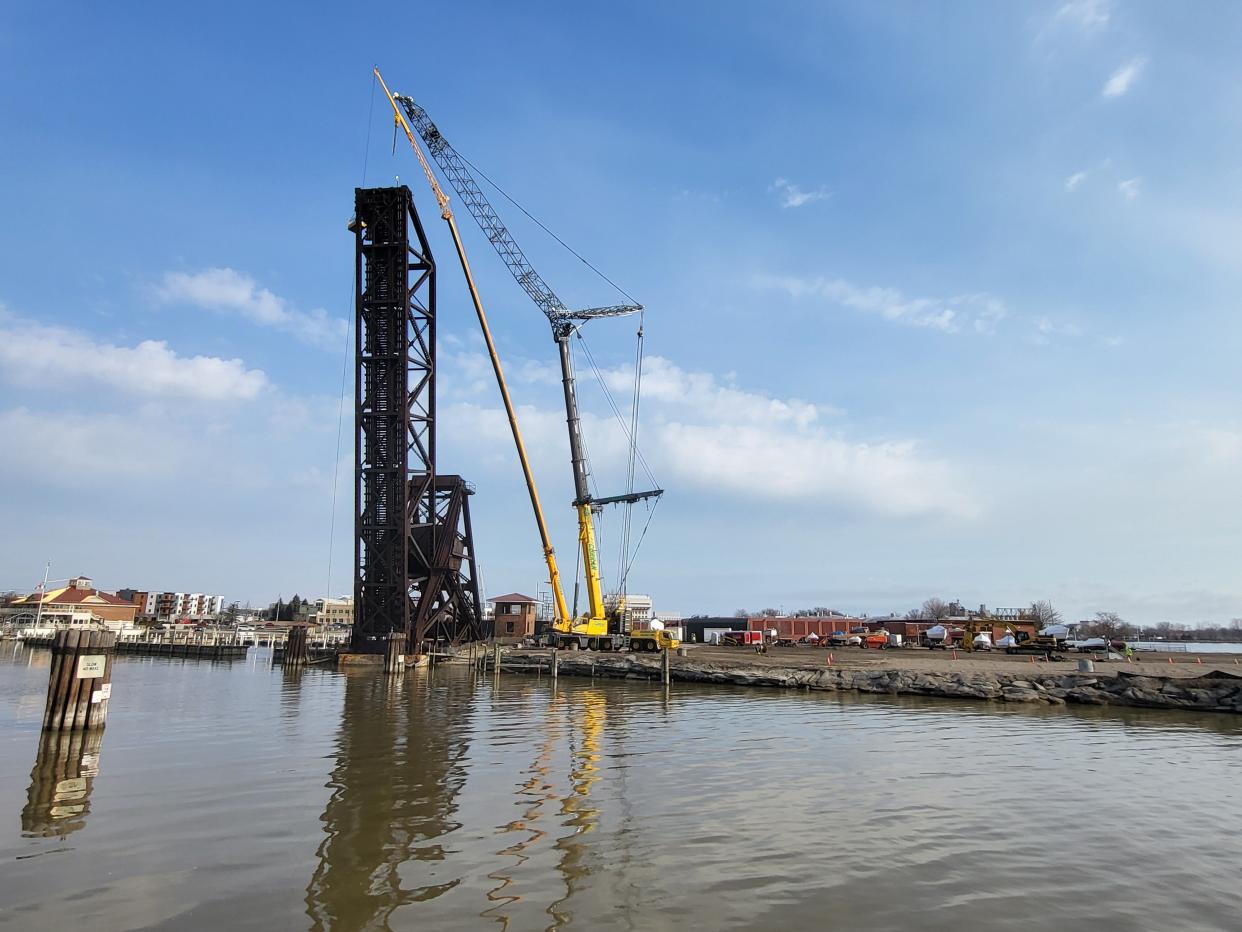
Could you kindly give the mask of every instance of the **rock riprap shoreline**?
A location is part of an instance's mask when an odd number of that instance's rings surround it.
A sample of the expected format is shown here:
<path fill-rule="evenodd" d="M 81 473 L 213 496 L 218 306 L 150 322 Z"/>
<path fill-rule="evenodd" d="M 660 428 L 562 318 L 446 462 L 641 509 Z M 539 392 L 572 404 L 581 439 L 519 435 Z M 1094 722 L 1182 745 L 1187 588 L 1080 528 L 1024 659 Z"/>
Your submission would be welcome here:
<path fill-rule="evenodd" d="M 1105 673 L 1047 671 L 1045 665 L 1012 673 L 969 670 L 928 671 L 895 668 L 865 669 L 831 666 L 812 668 L 748 663 L 743 655 L 735 661 L 703 660 L 691 656 L 671 658 L 670 678 L 675 681 L 761 687 L 940 697 L 1024 703 L 1106 705 L 1232 713 L 1242 712 L 1242 675 L 1216 669 L 1199 676 L 1157 676 L 1118 670 Z M 662 675 L 659 656 L 561 652 L 557 662 L 559 675 L 656 680 Z M 548 651 L 510 651 L 502 655 L 502 670 L 509 672 L 550 672 Z"/>

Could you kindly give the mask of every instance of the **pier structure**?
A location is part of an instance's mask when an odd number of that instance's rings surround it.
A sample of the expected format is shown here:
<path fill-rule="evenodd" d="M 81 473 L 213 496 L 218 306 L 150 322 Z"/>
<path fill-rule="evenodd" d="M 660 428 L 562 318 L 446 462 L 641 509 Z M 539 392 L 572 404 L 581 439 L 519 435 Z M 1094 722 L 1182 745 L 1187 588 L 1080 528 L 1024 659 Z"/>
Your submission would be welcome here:
<path fill-rule="evenodd" d="M 355 409 L 355 613 L 351 652 L 386 653 L 391 633 L 403 634 L 407 652 L 416 655 L 428 644 L 479 640 L 484 636 L 469 508 L 472 487 L 459 475 L 438 475 L 436 464 L 436 265 L 408 186 L 355 190 L 356 296 Z"/>

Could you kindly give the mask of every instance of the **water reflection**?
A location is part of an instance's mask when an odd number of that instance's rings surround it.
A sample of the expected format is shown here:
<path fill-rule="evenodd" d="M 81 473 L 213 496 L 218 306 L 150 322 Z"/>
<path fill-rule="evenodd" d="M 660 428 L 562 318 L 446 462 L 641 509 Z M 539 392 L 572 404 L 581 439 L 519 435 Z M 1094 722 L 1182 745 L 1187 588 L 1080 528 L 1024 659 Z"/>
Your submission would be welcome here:
<path fill-rule="evenodd" d="M 521 833 L 522 837 L 496 852 L 497 856 L 514 860 L 486 875 L 491 880 L 496 881 L 498 885 L 486 891 L 487 899 L 494 905 L 483 911 L 481 915 L 498 923 L 507 930 L 511 918 L 503 911 L 505 907 L 523 899 L 520 895 L 508 890 L 515 883 L 514 873 L 531 858 L 531 852 L 548 834 L 538 823 L 545 817 L 545 805 L 558 798 L 551 780 L 553 755 L 560 732 L 553 711 L 557 704 L 552 700 L 547 707 L 543 736 L 534 759 L 524 772 L 515 789 L 518 804 L 521 809 L 521 817 L 499 827 L 499 834 Z M 522 709 L 523 716 L 533 714 L 534 709 Z"/>
<path fill-rule="evenodd" d="M 304 667 L 282 668 L 279 698 L 279 715 L 282 723 L 288 725 L 297 719 L 302 698 L 302 690 Z"/>
<path fill-rule="evenodd" d="M 581 837 L 594 830 L 598 823 L 601 809 L 591 801 L 591 789 L 600 779 L 600 743 L 607 720 L 605 696 L 597 689 L 584 689 L 575 692 L 566 704 L 572 723 L 580 723 L 580 728 L 570 728 L 571 761 L 570 766 L 570 792 L 562 801 L 560 813 L 565 819 L 562 824 L 570 828 L 570 833 L 557 839 L 555 847 L 559 855 L 557 866 L 565 886 L 565 894 L 549 905 L 547 912 L 554 920 L 551 928 L 558 928 L 570 922 L 572 915 L 565 907 L 592 871 L 587 858 L 589 849 Z"/>
<path fill-rule="evenodd" d="M 333 791 L 321 819 L 325 836 L 317 851 L 318 862 L 304 898 L 313 929 L 387 927 L 391 914 L 403 905 L 437 898 L 457 885 L 461 878 L 445 878 L 445 837 L 459 827 L 457 797 L 465 778 L 463 763 L 469 749 L 469 682 L 462 678 L 437 679 L 422 673 L 393 678 L 362 671 L 346 675 L 344 703 L 329 786 Z"/>
<path fill-rule="evenodd" d="M 31 776 L 27 802 L 21 814 L 22 832 L 27 837 L 64 837 L 84 827 L 90 808 L 90 797 L 97 774 L 103 730 L 85 732 L 46 733 L 42 736 Z"/>
<path fill-rule="evenodd" d="M 775 901 L 789 905 L 797 929 L 817 902 L 820 877 L 845 898 L 858 878 L 889 870 L 887 858 L 898 857 L 916 885 L 939 884 L 943 866 L 960 857 L 991 865 L 1006 850 L 1010 870 L 1026 870 L 1035 855 L 995 790 L 995 776 L 1019 767 L 1024 779 L 1052 785 L 1072 774 L 1080 785 L 1116 780 L 1119 756 L 1144 772 L 1189 761 L 1205 723 L 1202 716 L 927 701 L 904 697 L 871 697 L 684 688 L 675 691 L 625 684 L 487 677 L 468 669 L 444 669 L 389 678 L 370 671 L 344 675 L 344 707 L 330 759 L 331 775 L 315 869 L 303 897 L 312 928 L 473 928 L 487 922 L 503 929 L 593 927 L 606 914 L 610 923 L 638 927 L 654 905 L 681 920 L 720 908 L 714 927 L 768 924 Z M 814 844 L 828 833 L 868 841 L 844 859 Z M 1239 723 L 1218 721 L 1215 746 L 1237 746 Z M 720 726 L 759 707 L 766 713 L 743 729 Z M 781 865 L 794 849 L 807 870 L 790 875 Z M 1084 846 L 1073 823 L 1053 825 L 1054 832 Z M 672 775 L 696 803 L 686 808 L 681 793 L 667 793 Z M 815 801 L 811 807 L 773 805 L 780 797 Z M 297 688 L 284 680 L 282 698 L 296 705 Z M 872 911 L 887 916 L 888 900 L 881 898 Z"/>

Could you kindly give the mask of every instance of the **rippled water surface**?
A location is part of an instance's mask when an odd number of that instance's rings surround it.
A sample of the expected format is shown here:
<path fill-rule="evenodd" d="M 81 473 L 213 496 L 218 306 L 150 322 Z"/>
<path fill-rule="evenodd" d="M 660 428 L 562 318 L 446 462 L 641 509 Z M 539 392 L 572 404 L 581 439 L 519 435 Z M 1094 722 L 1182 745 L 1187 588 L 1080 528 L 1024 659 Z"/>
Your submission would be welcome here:
<path fill-rule="evenodd" d="M 289 677 L 257 655 L 230 663 L 137 658 L 117 660 L 108 726 L 100 742 L 46 744 L 39 734 L 49 655 L 5 644 L 0 670 L 0 927 L 18 929 L 546 929 L 1052 929 L 1242 929 L 1242 725 L 1234 717 L 1137 711 L 1052 709 L 674 685 L 669 694 L 649 683 L 475 677 L 465 668 L 412 673 L 399 680 L 317 670 Z"/>

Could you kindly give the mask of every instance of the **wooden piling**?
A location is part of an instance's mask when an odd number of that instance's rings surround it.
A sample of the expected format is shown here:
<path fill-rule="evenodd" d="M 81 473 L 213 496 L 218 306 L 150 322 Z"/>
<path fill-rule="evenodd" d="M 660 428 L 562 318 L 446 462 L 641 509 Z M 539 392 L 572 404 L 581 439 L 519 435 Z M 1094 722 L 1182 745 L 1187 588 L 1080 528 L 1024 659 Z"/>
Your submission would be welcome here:
<path fill-rule="evenodd" d="M 405 636 L 403 632 L 390 632 L 387 640 L 384 668 L 386 673 L 393 674 L 403 672 L 405 659 L 404 653 L 405 647 Z"/>
<path fill-rule="evenodd" d="M 304 666 L 307 659 L 307 627 L 298 625 L 289 628 L 287 633 L 285 650 L 283 658 L 283 667 L 288 668 Z"/>
<path fill-rule="evenodd" d="M 667 647 L 662 650 L 662 665 L 661 676 L 663 684 L 667 686 L 671 680 L 670 650 Z"/>
<path fill-rule="evenodd" d="M 501 668 L 501 646 L 498 642 L 493 645 L 493 664 L 492 668 L 494 673 L 499 673 Z"/>
<path fill-rule="evenodd" d="M 58 633 L 55 641 L 43 725 L 45 731 L 68 732 L 102 728 L 106 724 L 108 701 L 111 691 L 111 674 L 116 635 L 107 631 L 66 630 Z"/>
<path fill-rule="evenodd" d="M 559 651 L 554 647 L 551 651 L 551 676 L 554 682 L 557 680 L 559 663 Z"/>

